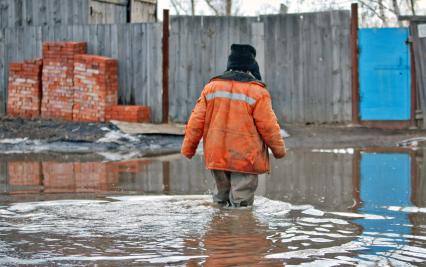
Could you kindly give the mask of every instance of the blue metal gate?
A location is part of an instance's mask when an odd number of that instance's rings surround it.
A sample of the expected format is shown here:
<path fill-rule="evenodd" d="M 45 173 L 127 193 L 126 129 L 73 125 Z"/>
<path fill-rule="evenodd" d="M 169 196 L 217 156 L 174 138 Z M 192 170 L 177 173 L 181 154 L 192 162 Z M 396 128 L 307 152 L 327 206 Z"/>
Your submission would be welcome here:
<path fill-rule="evenodd" d="M 410 120 L 411 101 L 410 82 L 410 67 L 409 46 L 407 42 L 409 34 L 407 28 L 376 28 L 372 29 L 359 29 L 359 53 L 360 115 L 361 120 Z"/>

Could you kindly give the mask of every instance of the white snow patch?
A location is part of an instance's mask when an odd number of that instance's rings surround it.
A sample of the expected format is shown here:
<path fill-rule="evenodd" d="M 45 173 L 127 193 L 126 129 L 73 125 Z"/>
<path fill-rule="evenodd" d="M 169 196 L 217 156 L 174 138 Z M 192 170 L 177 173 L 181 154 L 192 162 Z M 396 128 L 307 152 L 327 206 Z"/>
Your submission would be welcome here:
<path fill-rule="evenodd" d="M 97 140 L 97 143 L 120 143 L 120 139 L 125 139 L 131 142 L 137 142 L 138 140 L 139 139 L 135 137 L 117 130 L 115 131 L 110 131 L 105 134 L 104 137 Z"/>
<path fill-rule="evenodd" d="M 127 160 L 142 156 L 143 155 L 139 152 L 137 151 L 133 151 L 131 152 L 126 153 L 110 152 L 100 152 L 96 153 L 104 157 L 105 160 L 110 161 L 114 161 Z"/>
<path fill-rule="evenodd" d="M 399 211 L 409 213 L 426 213 L 426 207 L 406 206 L 408 207 L 392 206 L 387 206 L 383 207 L 385 208 L 392 211 Z"/>
<path fill-rule="evenodd" d="M 26 138 L 13 138 L 1 139 L 0 142 L 2 144 L 17 144 L 25 142 L 28 140 L 28 137 L 24 137 Z"/>
<path fill-rule="evenodd" d="M 320 210 L 313 208 L 309 208 L 311 209 L 307 209 L 301 212 L 304 214 L 316 216 L 323 216 L 324 214 L 324 212 Z"/>
<path fill-rule="evenodd" d="M 344 149 L 314 149 L 310 151 L 315 152 L 328 153 L 343 154 L 352 154 L 354 153 L 354 149 L 352 148 L 348 148 Z"/>
<path fill-rule="evenodd" d="M 291 209 L 294 210 L 301 210 L 311 209 L 315 208 L 311 205 L 291 205 Z"/>
<path fill-rule="evenodd" d="M 281 128 L 283 129 L 280 129 L 280 133 L 283 138 L 285 138 L 290 137 L 290 133 L 289 135 L 285 130 L 286 129 Z"/>
<path fill-rule="evenodd" d="M 334 240 L 322 238 L 310 238 L 310 240 L 317 243 L 322 243 L 331 242 Z"/>

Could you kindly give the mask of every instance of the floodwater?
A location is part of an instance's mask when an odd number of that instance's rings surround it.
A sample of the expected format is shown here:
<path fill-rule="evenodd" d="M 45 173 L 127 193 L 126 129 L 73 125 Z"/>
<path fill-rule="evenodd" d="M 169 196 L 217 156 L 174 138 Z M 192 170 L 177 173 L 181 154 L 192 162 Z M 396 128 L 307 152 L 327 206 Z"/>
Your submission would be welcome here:
<path fill-rule="evenodd" d="M 286 159 L 272 161 L 272 174 L 261 175 L 254 207 L 250 209 L 225 209 L 212 205 L 210 193 L 214 187 L 213 178 L 203 167 L 201 155 L 190 161 L 178 155 L 155 158 L 117 162 L 53 160 L 30 160 L 28 156 L 1 156 L 0 164 L 0 266 L 32 265 L 99 266 L 272 266 L 294 265 L 309 266 L 351 266 L 355 265 L 380 266 L 422 266 L 426 265 L 426 159 L 422 150 L 412 151 L 401 149 L 332 149 L 328 150 L 292 150 Z"/>

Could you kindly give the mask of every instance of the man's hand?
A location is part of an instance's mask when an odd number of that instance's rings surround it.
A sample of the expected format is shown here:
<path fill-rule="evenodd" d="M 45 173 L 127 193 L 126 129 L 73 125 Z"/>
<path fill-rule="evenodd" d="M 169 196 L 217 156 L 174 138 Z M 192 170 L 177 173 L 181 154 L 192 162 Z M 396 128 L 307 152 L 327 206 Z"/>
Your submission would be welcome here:
<path fill-rule="evenodd" d="M 274 153 L 274 157 L 278 159 L 283 158 L 287 155 L 287 150 L 285 146 L 283 149 L 284 150 L 279 151 L 278 153 Z"/>

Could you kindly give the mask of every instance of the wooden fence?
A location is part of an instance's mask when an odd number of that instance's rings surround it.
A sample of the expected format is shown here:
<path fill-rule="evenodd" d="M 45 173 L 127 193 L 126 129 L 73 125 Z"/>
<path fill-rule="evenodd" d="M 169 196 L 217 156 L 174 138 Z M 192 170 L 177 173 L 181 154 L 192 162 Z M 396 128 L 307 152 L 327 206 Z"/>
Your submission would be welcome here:
<path fill-rule="evenodd" d="M 273 100 L 273 106 L 281 125 L 285 122 L 315 123 L 334 122 L 345 122 L 351 120 L 351 69 L 349 44 L 350 24 L 350 11 L 331 11 L 318 13 L 275 15 L 256 17 L 225 17 L 177 16 L 171 18 L 170 46 L 169 57 L 170 119 L 175 122 L 186 122 L 204 85 L 214 76 L 220 74 L 225 70 L 231 43 L 251 43 L 257 50 L 257 58 L 263 78 L 267 85 Z M 89 53 L 113 57 L 119 60 L 120 91 L 119 96 L 121 104 L 142 104 L 151 106 L 155 123 L 161 121 L 162 69 L 162 25 L 154 23 L 138 24 L 133 23 L 64 25 L 55 23 L 55 15 L 64 9 L 75 10 L 73 6 L 63 7 L 50 0 L 40 0 L 32 2 L 44 3 L 48 8 L 47 14 L 52 14 L 52 19 L 45 19 L 44 26 L 27 26 L 14 22 L 8 17 L 7 23 L 16 27 L 0 28 L 0 113 L 4 113 L 7 96 L 7 86 L 8 64 L 41 56 L 41 45 L 43 41 L 86 41 L 89 45 Z M 23 6 L 20 10 L 26 10 L 32 0 L 19 0 Z M 70 16 L 67 20 L 69 24 L 77 23 L 76 16 Z M 1 5 L 11 0 L 0 0 Z M 37 10 L 32 8 L 32 14 L 37 15 Z M 84 3 L 89 3 L 84 0 L 75 0 Z M 70 5 L 71 1 L 61 0 Z M 82 18 L 82 23 L 90 23 Z M 2 25 L 6 24 L 2 16 Z M 10 5 L 7 12 L 12 12 Z"/>
<path fill-rule="evenodd" d="M 0 0 L 0 29 L 9 27 L 30 26 L 65 25 L 73 25 L 117 23 L 138 22 L 156 22 L 156 0 Z"/>
<path fill-rule="evenodd" d="M 423 116 L 423 125 L 420 126 L 424 129 L 426 129 L 426 37 L 420 38 L 419 35 L 419 31 L 418 29 L 420 24 L 426 25 L 426 17 L 422 17 L 424 18 L 420 20 L 412 20 L 410 23 L 410 33 L 413 39 L 413 50 L 415 63 L 415 67 L 416 77 L 416 81 L 411 81 L 416 83 L 417 93 L 417 100 L 418 108 L 421 109 Z"/>
<path fill-rule="evenodd" d="M 305 14 L 292 14 L 284 16 L 267 16 L 263 18 L 265 33 L 265 71 L 264 76 L 272 97 L 274 109 L 280 121 L 314 123 L 351 121 L 351 85 L 350 34 L 350 11 L 335 11 L 328 12 Z"/>
<path fill-rule="evenodd" d="M 147 105 L 152 107 L 153 122 L 161 122 L 162 70 L 162 50 L 161 46 L 162 30 L 162 25 L 158 23 L 135 23 L 133 24 L 108 24 L 86 25 L 66 25 L 19 27 L 0 29 L 0 103 L 1 113 L 5 112 L 7 93 L 8 69 L 9 63 L 41 57 L 41 46 L 43 41 L 84 41 L 88 43 L 88 53 L 106 56 L 118 59 L 119 65 L 119 103 L 124 104 L 134 104 Z"/>
<path fill-rule="evenodd" d="M 60 24 L 64 25 L 81 24 L 87 24 L 89 21 L 89 4 L 88 0 L 0 0 L 0 28 L 26 26 L 32 26 L 55 25 Z"/>
<path fill-rule="evenodd" d="M 251 43 L 257 50 L 257 57 L 264 80 L 272 97 L 274 109 L 280 122 L 313 122 L 317 123 L 328 122 L 342 122 L 351 120 L 351 88 L 350 33 L 350 11 L 333 11 L 329 12 L 263 16 L 259 18 L 235 17 L 212 17 L 186 16 L 172 17 L 170 39 L 170 116 L 173 121 L 186 122 L 204 85 L 210 78 L 224 72 L 231 43 Z"/>
<path fill-rule="evenodd" d="M 171 17 L 170 46 L 170 67 L 169 71 L 170 109 L 169 113 L 170 117 L 173 121 L 184 122 L 187 120 L 204 85 L 211 78 L 221 73 L 226 69 L 227 59 L 230 49 L 231 43 L 251 43 L 256 46 L 252 29 L 252 25 L 256 20 L 255 18 L 239 17 L 211 17 L 189 16 Z"/>

